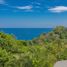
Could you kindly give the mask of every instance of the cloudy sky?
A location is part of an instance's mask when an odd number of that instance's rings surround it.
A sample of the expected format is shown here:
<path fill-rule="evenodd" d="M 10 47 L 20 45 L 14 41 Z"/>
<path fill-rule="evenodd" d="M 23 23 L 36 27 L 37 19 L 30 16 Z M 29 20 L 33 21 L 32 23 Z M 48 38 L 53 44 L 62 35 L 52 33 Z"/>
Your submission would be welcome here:
<path fill-rule="evenodd" d="M 57 26 L 62 25 L 67 27 L 67 0 L 0 0 L 0 27 L 5 28 L 42 28 L 49 27 L 53 27 Z"/>

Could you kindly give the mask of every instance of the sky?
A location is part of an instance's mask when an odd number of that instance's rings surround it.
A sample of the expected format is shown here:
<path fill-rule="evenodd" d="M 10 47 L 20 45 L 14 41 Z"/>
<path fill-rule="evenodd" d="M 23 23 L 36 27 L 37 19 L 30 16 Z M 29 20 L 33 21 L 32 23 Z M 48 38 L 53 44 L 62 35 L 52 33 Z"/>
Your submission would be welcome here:
<path fill-rule="evenodd" d="M 57 26 L 63 26 L 67 27 L 67 0 L 0 0 L 0 28 L 51 28 Z"/>

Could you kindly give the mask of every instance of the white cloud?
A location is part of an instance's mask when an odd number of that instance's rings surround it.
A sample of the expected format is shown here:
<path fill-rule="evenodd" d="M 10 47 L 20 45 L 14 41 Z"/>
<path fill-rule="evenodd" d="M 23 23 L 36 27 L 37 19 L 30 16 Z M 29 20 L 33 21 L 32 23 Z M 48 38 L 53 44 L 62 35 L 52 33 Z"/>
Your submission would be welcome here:
<path fill-rule="evenodd" d="M 47 9 L 52 12 L 59 13 L 67 11 L 67 7 L 65 6 L 57 6 L 55 7 Z"/>
<path fill-rule="evenodd" d="M 41 5 L 41 3 L 37 2 L 35 2 L 32 4 Z"/>
<path fill-rule="evenodd" d="M 0 4 L 5 4 L 5 1 L 4 0 L 0 0 Z"/>
<path fill-rule="evenodd" d="M 34 7 L 30 6 L 19 6 L 15 8 L 18 8 L 16 9 L 25 10 L 30 10 Z"/>
<path fill-rule="evenodd" d="M 42 4 L 38 2 L 37 2 L 31 2 L 31 4 L 32 4 L 35 5 L 33 4 L 40 5 Z"/>

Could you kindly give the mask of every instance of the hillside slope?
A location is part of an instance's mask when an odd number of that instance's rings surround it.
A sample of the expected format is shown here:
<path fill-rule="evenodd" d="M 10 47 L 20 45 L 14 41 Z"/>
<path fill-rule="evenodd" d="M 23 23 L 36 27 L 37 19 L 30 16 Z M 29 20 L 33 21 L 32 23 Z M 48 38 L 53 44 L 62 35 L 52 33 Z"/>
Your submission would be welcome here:
<path fill-rule="evenodd" d="M 0 33 L 0 67 L 53 67 L 54 63 L 60 60 L 67 60 L 67 28 L 63 27 L 64 26 L 61 26 L 57 27 L 52 31 L 46 34 L 44 33 L 42 34 L 38 37 L 34 38 L 34 39 L 29 41 L 21 40 L 17 40 L 14 35 L 8 34 L 1 32 Z"/>

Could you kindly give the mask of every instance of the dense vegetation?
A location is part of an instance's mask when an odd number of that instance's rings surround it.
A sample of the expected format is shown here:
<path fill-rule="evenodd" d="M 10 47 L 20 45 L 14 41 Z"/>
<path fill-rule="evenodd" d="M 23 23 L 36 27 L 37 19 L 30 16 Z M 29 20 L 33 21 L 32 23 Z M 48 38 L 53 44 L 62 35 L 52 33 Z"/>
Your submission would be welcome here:
<path fill-rule="evenodd" d="M 17 40 L 14 35 L 8 34 L 6 34 L 2 32 L 0 32 L 0 67 L 53 67 L 54 63 L 60 60 L 66 60 L 67 58 L 67 28 L 63 27 L 64 26 L 61 26 L 57 27 L 52 31 L 46 34 L 44 33 L 39 36 L 40 37 L 34 38 L 35 39 L 29 41 L 21 40 Z"/>

